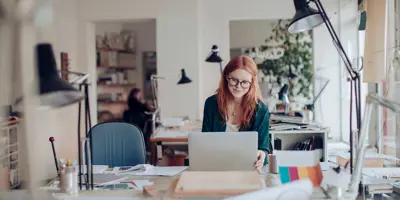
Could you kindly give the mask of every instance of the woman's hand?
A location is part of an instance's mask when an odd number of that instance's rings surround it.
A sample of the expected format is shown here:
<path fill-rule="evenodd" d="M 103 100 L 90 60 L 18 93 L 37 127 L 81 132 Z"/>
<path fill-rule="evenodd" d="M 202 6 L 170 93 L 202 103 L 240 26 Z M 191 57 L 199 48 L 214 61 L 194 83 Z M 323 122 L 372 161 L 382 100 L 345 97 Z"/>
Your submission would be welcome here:
<path fill-rule="evenodd" d="M 255 163 L 255 167 L 258 171 L 262 171 L 261 170 L 264 164 L 264 161 L 266 157 L 266 155 L 264 151 L 258 150 L 257 153 L 257 161 Z"/>

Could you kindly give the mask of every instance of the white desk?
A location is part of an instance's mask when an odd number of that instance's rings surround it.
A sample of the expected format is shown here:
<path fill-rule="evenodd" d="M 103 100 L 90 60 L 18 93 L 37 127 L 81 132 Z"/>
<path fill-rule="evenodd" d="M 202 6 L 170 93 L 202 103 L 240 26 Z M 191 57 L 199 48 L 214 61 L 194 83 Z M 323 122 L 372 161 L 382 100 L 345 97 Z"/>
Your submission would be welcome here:
<path fill-rule="evenodd" d="M 285 150 L 289 148 L 294 144 L 298 142 L 304 141 L 313 136 L 319 136 L 323 138 L 323 161 L 327 161 L 328 159 L 327 143 L 328 137 L 330 130 L 329 128 L 323 128 L 319 130 L 278 130 L 280 131 L 274 130 L 270 130 L 271 141 L 273 148 L 274 149 L 275 149 L 274 144 L 274 140 L 277 138 L 281 139 L 282 143 L 282 150 Z"/>

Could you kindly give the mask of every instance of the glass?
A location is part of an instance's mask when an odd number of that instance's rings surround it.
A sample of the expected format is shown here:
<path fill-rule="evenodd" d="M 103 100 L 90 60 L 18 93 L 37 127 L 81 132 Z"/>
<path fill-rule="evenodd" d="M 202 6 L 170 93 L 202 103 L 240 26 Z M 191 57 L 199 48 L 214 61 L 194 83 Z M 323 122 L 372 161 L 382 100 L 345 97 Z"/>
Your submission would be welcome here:
<path fill-rule="evenodd" d="M 233 86 L 237 86 L 239 83 L 240 85 L 243 89 L 247 89 L 251 86 L 251 82 L 247 81 L 241 81 L 235 78 L 229 77 L 227 78 L 229 85 Z"/>

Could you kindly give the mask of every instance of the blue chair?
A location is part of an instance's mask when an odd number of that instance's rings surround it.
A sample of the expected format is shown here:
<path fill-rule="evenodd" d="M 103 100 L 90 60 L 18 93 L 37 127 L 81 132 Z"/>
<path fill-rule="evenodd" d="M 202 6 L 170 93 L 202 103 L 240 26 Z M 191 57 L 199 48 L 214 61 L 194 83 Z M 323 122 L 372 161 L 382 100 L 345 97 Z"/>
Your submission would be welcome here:
<path fill-rule="evenodd" d="M 143 134 L 139 128 L 135 125 L 123 122 L 104 122 L 96 125 L 90 129 L 89 134 L 92 134 L 92 147 L 93 165 L 108 165 L 109 167 L 122 166 L 134 166 L 138 164 L 146 164 L 146 153 L 144 141 Z"/>

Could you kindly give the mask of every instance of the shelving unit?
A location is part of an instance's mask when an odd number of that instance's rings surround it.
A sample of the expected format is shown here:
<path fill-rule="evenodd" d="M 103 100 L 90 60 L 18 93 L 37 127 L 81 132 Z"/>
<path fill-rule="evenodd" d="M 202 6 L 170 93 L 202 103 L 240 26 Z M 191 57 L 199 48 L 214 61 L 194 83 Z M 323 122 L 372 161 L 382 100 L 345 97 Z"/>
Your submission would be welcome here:
<path fill-rule="evenodd" d="M 20 177 L 19 154 L 19 145 L 20 127 L 19 120 L 12 120 L 5 124 L 1 124 L 0 129 L 0 147 L 4 150 L 0 152 L 0 169 L 8 171 L 8 176 L 11 190 L 16 188 L 20 186 Z"/>
<path fill-rule="evenodd" d="M 133 88 L 137 87 L 137 83 L 134 82 L 135 78 L 131 78 L 137 73 L 136 58 L 136 53 L 132 51 L 128 51 L 112 49 L 97 48 L 97 60 L 98 80 L 97 84 L 98 90 L 98 106 L 99 118 L 101 113 L 107 112 L 111 119 L 121 119 L 123 111 L 126 109 L 128 92 Z M 102 119 L 98 120 L 102 122 Z"/>

